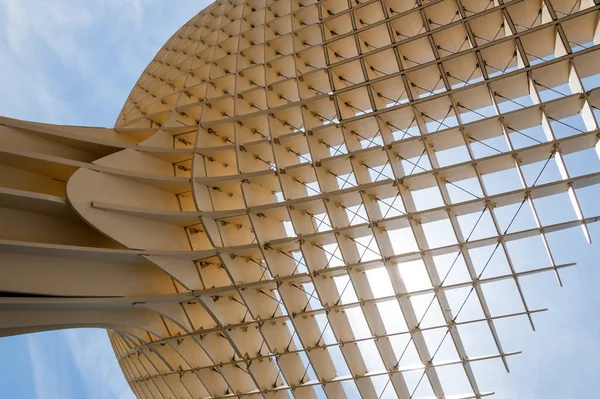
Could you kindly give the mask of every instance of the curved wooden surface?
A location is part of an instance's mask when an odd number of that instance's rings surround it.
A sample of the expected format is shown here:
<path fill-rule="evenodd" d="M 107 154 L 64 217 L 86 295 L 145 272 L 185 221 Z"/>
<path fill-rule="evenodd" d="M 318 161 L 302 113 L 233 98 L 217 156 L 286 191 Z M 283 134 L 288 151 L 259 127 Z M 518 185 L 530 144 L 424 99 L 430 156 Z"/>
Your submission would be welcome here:
<path fill-rule="evenodd" d="M 574 264 L 556 264 L 546 234 L 576 227 L 589 242 L 588 225 L 599 220 L 600 208 L 581 202 L 581 192 L 600 184 L 599 70 L 599 5 L 588 1 L 518 0 L 507 2 L 365 0 L 286 1 L 216 1 L 185 24 L 158 53 L 132 90 L 113 129 L 42 124 L 0 117 L 0 336 L 77 327 L 106 327 L 122 370 L 138 398 L 355 398 L 479 398 L 490 394 L 479 387 L 471 362 L 515 355 L 504 350 L 496 331 L 495 320 L 532 316 L 545 309 L 531 309 L 518 279 L 534 274 L 559 271 Z M 543 266 L 530 267 L 512 259 L 511 241 L 538 240 Z M 510 313 L 494 313 L 488 287 L 510 283 L 520 308 Z M 493 351 L 474 357 L 464 327 L 480 324 Z M 504 272 L 490 275 L 477 251 L 486 249 L 503 257 Z M 539 204 L 548 198 L 563 204 L 561 218 L 547 218 Z M 591 159 L 585 171 L 572 167 L 572 157 Z M 462 271 L 457 279 L 447 280 L 456 263 Z"/>

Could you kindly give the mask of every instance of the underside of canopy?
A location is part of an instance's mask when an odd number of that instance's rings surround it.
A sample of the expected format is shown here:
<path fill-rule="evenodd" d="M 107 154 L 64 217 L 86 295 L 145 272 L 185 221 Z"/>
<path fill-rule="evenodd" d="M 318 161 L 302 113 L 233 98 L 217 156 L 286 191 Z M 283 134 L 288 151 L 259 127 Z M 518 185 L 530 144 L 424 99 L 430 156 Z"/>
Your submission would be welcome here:
<path fill-rule="evenodd" d="M 529 307 L 521 280 L 527 276 L 553 272 L 560 284 L 560 270 L 573 264 L 556 262 L 549 236 L 565 228 L 591 242 L 588 225 L 600 220 L 600 202 L 583 200 L 600 182 L 600 43 L 599 7 L 593 0 L 362 0 L 217 1 L 185 24 L 158 53 L 134 87 L 113 129 L 50 125 L 0 117 L 0 336 L 77 327 L 106 327 L 123 373 L 138 398 L 478 398 L 492 394 L 477 383 L 476 363 L 498 358 L 508 370 L 507 356 L 496 327 L 499 320 L 524 318 L 534 327 L 534 314 L 546 310 Z"/>

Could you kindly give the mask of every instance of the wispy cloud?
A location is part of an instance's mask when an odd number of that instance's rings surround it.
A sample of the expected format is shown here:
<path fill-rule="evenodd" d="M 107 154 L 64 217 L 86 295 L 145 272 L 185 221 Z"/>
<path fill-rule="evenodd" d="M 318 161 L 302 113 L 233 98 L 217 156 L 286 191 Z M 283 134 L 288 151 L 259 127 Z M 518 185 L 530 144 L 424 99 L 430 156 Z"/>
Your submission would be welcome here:
<path fill-rule="evenodd" d="M 41 46 L 46 47 L 50 52 L 58 57 L 63 64 L 76 66 L 82 71 L 89 69 L 88 63 L 89 59 L 80 49 L 77 34 L 91 25 L 93 21 L 93 16 L 90 10 L 82 2 L 75 0 L 68 2 L 58 2 L 34 1 L 36 6 L 33 10 L 29 5 L 31 1 L 13 0 L 5 0 L 3 4 L 6 15 L 4 31 L 10 51 L 19 58 L 30 59 L 36 57 L 36 50 Z"/>
<path fill-rule="evenodd" d="M 2 86 L 7 89 L 1 99 L 2 113 L 26 118 L 56 122 L 60 119 L 71 119 L 76 114 L 70 108 L 55 86 L 55 80 L 48 76 L 48 65 L 57 64 L 77 69 L 80 75 L 89 68 L 88 59 L 77 50 L 76 31 L 87 28 L 91 22 L 91 12 L 74 0 L 69 8 L 65 2 L 53 2 L 10 0 L 4 0 L 0 5 L 0 19 L 3 29 L 0 41 L 0 50 L 3 55 L 0 67 Z"/>
<path fill-rule="evenodd" d="M 28 335 L 26 339 L 31 369 L 31 374 L 22 375 L 24 379 L 30 380 L 36 399 L 131 399 L 135 398 L 122 373 L 114 356 L 106 331 L 99 329 L 77 329 Z"/>
<path fill-rule="evenodd" d="M 56 123 L 111 126 L 135 81 L 160 47 L 180 26 L 209 2 L 179 1 L 176 8 L 168 1 L 146 0 L 0 0 L 0 69 L 0 86 L 4 88 L 0 100 L 0 114 L 25 119 Z"/>
<path fill-rule="evenodd" d="M 75 363 L 83 378 L 89 399 L 125 399 L 134 398 L 134 395 L 126 382 L 118 366 L 116 366 L 116 360 L 111 348 L 106 331 L 96 329 L 92 330 L 68 330 L 63 332 L 68 346 L 73 356 Z"/>
<path fill-rule="evenodd" d="M 45 335 L 35 334 L 27 337 L 27 341 L 30 358 L 32 373 L 32 382 L 37 399 L 63 399 L 72 397 L 71 392 L 71 386 L 68 375 L 64 371 L 63 363 L 64 359 L 56 351 L 56 346 L 52 345 L 52 337 Z"/>

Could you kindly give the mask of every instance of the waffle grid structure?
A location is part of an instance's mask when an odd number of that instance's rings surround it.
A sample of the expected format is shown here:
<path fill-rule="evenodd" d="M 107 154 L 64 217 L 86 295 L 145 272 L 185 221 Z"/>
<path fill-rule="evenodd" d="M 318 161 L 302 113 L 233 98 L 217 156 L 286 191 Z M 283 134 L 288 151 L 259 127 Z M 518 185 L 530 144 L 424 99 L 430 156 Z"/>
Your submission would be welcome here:
<path fill-rule="evenodd" d="M 600 183 L 600 167 L 574 168 L 575 159 L 599 160 L 600 42 L 599 6 L 593 1 L 567 0 L 365 0 L 217 1 L 190 20 L 161 49 L 135 85 L 113 129 L 71 127 L 0 118 L 0 213 L 6 222 L 0 230 L 0 272 L 2 276 L 0 306 L 0 336 L 70 327 L 106 327 L 122 370 L 138 398 L 356 398 L 476 398 L 492 395 L 477 384 L 475 364 L 497 358 L 508 368 L 507 357 L 518 353 L 504 351 L 496 326 L 502 320 L 522 317 L 534 326 L 533 314 L 543 310 L 529 307 L 521 279 L 542 272 L 554 273 L 560 283 L 560 269 L 574 265 L 555 263 L 548 235 L 570 227 L 590 243 L 588 224 L 599 221 L 599 207 L 584 207 L 580 194 Z M 544 265 L 533 267 L 516 259 L 515 242 L 525 242 Z M 546 222 L 545 199 L 562 204 L 560 221 Z M 518 306 L 500 313 L 497 304 L 514 301 Z M 487 352 L 475 354 L 485 340 Z"/>

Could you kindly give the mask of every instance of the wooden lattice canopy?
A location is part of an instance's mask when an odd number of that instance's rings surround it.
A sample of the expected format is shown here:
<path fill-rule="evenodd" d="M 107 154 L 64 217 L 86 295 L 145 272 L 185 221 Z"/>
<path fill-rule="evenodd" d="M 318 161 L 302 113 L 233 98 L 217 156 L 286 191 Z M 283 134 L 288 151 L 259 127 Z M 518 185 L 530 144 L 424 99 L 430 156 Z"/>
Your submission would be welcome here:
<path fill-rule="evenodd" d="M 582 191 L 600 182 L 600 168 L 573 171 L 570 159 L 598 160 L 600 91 L 599 6 L 593 0 L 279 0 L 217 1 L 190 20 L 161 49 L 133 88 L 114 129 L 50 125 L 0 118 L 0 336 L 71 327 L 107 327 L 120 366 L 138 398 L 478 398 L 491 394 L 477 384 L 476 363 L 490 359 L 508 360 L 495 327 L 498 319 L 525 317 L 533 324 L 535 309 L 528 306 L 520 277 L 541 272 L 555 273 L 571 264 L 556 264 L 547 235 L 567 227 L 590 242 L 588 224 L 598 220 L 600 206 L 587 210 L 580 201 Z M 517 259 L 512 245 L 519 241 L 542 251 L 535 268 Z M 541 215 L 546 199 L 553 200 L 562 219 L 548 223 Z M 503 313 L 494 304 L 516 300 L 517 308 Z"/>

